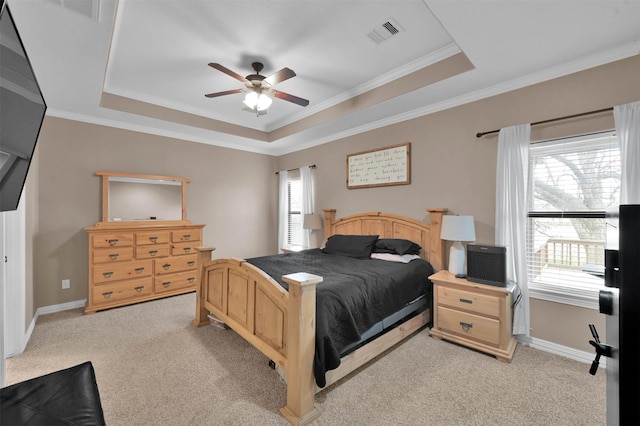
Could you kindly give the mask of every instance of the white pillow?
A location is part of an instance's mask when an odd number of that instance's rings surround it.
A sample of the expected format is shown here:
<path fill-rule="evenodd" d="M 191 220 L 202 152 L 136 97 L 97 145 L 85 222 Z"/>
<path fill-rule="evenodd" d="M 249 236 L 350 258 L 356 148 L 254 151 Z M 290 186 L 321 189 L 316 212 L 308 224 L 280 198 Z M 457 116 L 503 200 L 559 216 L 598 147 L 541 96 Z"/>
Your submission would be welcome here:
<path fill-rule="evenodd" d="M 401 255 L 389 253 L 372 253 L 370 258 L 374 259 L 404 263 L 408 263 L 413 260 L 421 258 L 419 255 L 415 255 L 409 254 Z"/>

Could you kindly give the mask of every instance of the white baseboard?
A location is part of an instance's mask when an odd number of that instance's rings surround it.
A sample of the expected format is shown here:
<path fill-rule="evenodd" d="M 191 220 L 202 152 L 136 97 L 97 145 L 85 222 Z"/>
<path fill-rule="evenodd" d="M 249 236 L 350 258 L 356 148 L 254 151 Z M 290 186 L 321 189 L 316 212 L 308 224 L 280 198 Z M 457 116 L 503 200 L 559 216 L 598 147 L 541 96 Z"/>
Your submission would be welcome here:
<path fill-rule="evenodd" d="M 36 323 L 39 316 L 42 315 L 65 311 L 84 307 L 86 303 L 86 298 L 81 300 L 43 307 L 38 308 L 28 328 L 25 333 L 22 346 L 19 352 L 8 355 L 7 357 L 15 356 L 23 353 L 26 348 L 26 346 L 30 339 Z"/>
<path fill-rule="evenodd" d="M 595 357 L 595 352 L 588 352 L 561 345 L 552 342 L 537 338 L 520 336 L 517 336 L 518 342 L 536 349 L 555 354 L 587 364 L 591 364 Z M 606 368 L 606 358 L 601 356 L 599 368 Z"/>

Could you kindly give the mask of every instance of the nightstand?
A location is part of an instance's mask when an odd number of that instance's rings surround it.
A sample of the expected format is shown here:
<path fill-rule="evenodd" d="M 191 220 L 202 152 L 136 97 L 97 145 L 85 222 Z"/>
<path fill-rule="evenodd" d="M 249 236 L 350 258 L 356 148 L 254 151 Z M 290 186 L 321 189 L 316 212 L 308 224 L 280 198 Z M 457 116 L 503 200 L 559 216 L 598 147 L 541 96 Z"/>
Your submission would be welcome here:
<path fill-rule="evenodd" d="M 512 295 L 515 287 L 513 283 L 505 287 L 494 286 L 477 283 L 456 277 L 447 271 L 441 271 L 429 277 L 434 285 L 434 314 L 433 326 L 430 332 L 431 336 L 460 344 L 493 355 L 499 360 L 505 362 L 511 362 L 517 343 L 512 331 L 513 310 L 512 305 Z"/>

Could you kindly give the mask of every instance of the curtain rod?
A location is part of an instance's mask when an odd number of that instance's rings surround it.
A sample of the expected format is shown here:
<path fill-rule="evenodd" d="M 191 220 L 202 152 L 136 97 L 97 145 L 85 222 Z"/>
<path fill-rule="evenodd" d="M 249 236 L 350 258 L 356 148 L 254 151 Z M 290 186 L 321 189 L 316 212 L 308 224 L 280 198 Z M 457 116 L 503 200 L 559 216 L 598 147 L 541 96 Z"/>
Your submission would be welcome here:
<path fill-rule="evenodd" d="M 555 118 L 531 123 L 532 126 L 537 125 L 558 121 L 574 118 L 605 112 L 613 110 L 613 107 L 592 111 L 577 114 Z M 480 132 L 476 134 L 476 137 L 479 138 L 489 134 L 498 133 L 499 129 L 497 130 L 488 131 L 484 132 Z"/>
<path fill-rule="evenodd" d="M 288 169 L 287 172 L 296 171 L 294 170 L 298 170 L 301 168 L 294 168 L 292 169 Z M 316 165 L 315 164 L 307 166 L 312 169 L 315 169 L 316 167 Z M 276 175 L 280 174 L 278 173 L 280 172 L 275 172 Z"/>

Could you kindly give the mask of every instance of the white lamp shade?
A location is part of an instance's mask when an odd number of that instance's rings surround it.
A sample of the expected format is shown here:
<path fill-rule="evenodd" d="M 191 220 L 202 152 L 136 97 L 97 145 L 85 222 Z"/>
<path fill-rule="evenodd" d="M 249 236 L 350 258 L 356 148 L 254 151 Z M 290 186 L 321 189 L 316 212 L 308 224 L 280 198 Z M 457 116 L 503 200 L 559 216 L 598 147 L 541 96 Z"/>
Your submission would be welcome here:
<path fill-rule="evenodd" d="M 303 224 L 303 229 L 306 229 L 317 230 L 322 228 L 322 218 L 320 214 L 306 214 L 304 215 Z"/>
<path fill-rule="evenodd" d="M 476 237 L 475 233 L 474 218 L 473 216 L 467 216 L 445 215 L 443 218 L 441 232 L 441 238 L 445 240 L 454 241 L 475 241 Z"/>
<path fill-rule="evenodd" d="M 474 221 L 473 216 L 465 216 L 445 215 L 442 222 L 441 235 L 442 239 L 454 242 L 450 248 L 449 259 L 449 273 L 456 275 L 465 275 L 465 250 L 460 241 L 476 241 Z"/>

